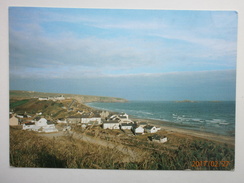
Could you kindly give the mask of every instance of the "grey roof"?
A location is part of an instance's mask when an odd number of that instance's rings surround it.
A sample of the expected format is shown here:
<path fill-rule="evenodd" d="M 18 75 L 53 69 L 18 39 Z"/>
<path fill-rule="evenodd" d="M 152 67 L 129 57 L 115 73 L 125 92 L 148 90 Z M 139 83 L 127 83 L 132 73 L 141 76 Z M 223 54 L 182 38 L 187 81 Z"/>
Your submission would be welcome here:
<path fill-rule="evenodd" d="M 42 118 L 38 116 L 38 117 L 35 118 L 36 121 L 38 121 Z"/>
<path fill-rule="evenodd" d="M 159 140 L 165 138 L 167 136 L 163 136 L 156 134 L 153 135 L 148 137 L 150 140 Z"/>
<path fill-rule="evenodd" d="M 133 126 L 133 123 L 127 123 L 129 124 L 125 123 L 122 123 L 121 126 Z"/>
<path fill-rule="evenodd" d="M 103 122 L 105 123 L 119 123 L 119 121 L 117 120 L 110 120 L 108 121 Z"/>
<path fill-rule="evenodd" d="M 155 126 L 148 125 L 143 128 L 148 129 L 149 129 L 149 130 L 153 128 Z"/>

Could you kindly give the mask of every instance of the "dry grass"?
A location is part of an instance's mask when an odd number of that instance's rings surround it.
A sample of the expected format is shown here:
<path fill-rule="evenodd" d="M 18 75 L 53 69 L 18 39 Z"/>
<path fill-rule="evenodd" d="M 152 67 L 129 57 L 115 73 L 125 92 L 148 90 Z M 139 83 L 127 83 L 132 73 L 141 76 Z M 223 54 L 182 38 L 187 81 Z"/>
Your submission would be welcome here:
<path fill-rule="evenodd" d="M 104 131 L 97 128 L 84 131 L 76 129 L 76 133 L 85 133 L 92 138 L 99 138 L 110 143 L 115 143 L 123 145 L 127 149 L 134 149 L 136 154 L 143 156 L 140 161 L 134 158 L 129 161 L 123 161 L 124 159 L 129 158 L 128 155 L 115 147 L 111 148 L 89 143 L 73 137 L 72 135 L 50 139 L 36 135 L 36 133 L 10 128 L 10 162 L 12 166 L 21 167 L 41 167 L 64 168 L 75 168 L 98 169 L 125 169 L 148 170 L 182 170 L 186 169 L 199 170 L 230 170 L 234 168 L 234 148 L 225 145 L 203 140 L 179 137 L 172 135 L 168 142 L 164 144 L 148 142 L 147 135 L 141 136 L 129 137 L 116 131 Z M 230 165 L 227 167 L 210 167 L 206 166 L 198 167 L 192 167 L 192 161 L 230 161 Z"/>

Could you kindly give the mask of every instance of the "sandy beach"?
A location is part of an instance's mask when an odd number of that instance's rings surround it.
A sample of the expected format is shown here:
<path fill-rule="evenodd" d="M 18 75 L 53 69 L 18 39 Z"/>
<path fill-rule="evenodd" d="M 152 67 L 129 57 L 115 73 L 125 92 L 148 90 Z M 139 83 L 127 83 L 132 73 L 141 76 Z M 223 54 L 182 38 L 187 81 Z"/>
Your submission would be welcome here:
<path fill-rule="evenodd" d="M 161 130 L 165 130 L 168 133 L 173 134 L 178 136 L 182 135 L 192 137 L 209 140 L 214 141 L 220 143 L 225 143 L 234 147 L 235 145 L 235 137 L 231 136 L 227 136 L 223 135 L 215 134 L 207 132 L 199 131 L 195 130 L 185 129 L 173 126 L 172 127 L 172 123 L 159 120 L 146 119 L 134 118 L 130 118 L 134 121 L 146 122 L 149 124 L 154 125 L 161 128 Z"/>

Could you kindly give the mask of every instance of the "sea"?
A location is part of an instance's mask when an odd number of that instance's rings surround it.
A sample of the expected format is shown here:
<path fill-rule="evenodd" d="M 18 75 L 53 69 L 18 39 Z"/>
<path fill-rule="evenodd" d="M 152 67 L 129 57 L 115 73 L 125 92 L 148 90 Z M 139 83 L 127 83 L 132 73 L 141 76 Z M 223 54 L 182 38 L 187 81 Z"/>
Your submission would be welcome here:
<path fill-rule="evenodd" d="M 131 101 L 124 103 L 99 103 L 95 102 L 91 103 L 85 103 L 89 106 L 100 110 L 104 110 L 116 112 L 124 112 L 128 114 L 131 118 L 137 118 L 158 120 L 168 122 L 167 124 L 162 122 L 162 126 L 164 125 L 177 127 L 179 128 L 188 129 L 207 132 L 217 134 L 231 136 L 235 136 L 235 101 L 215 101 L 217 102 L 209 101 L 187 102 L 163 101 Z M 160 121 L 158 124 L 160 125 Z"/>

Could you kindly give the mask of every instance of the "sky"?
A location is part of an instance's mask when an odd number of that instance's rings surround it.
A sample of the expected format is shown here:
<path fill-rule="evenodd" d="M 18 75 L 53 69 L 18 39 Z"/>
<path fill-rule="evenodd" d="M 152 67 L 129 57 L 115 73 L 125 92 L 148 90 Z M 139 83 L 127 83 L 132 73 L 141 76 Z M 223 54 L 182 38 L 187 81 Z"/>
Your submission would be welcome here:
<path fill-rule="evenodd" d="M 45 92 L 82 94 L 89 95 L 119 97 L 132 100 L 235 100 L 236 82 L 237 24 L 238 14 L 234 11 L 202 11 L 158 10 L 100 9 L 50 8 L 9 7 L 9 56 L 10 90 L 23 90 Z"/>

